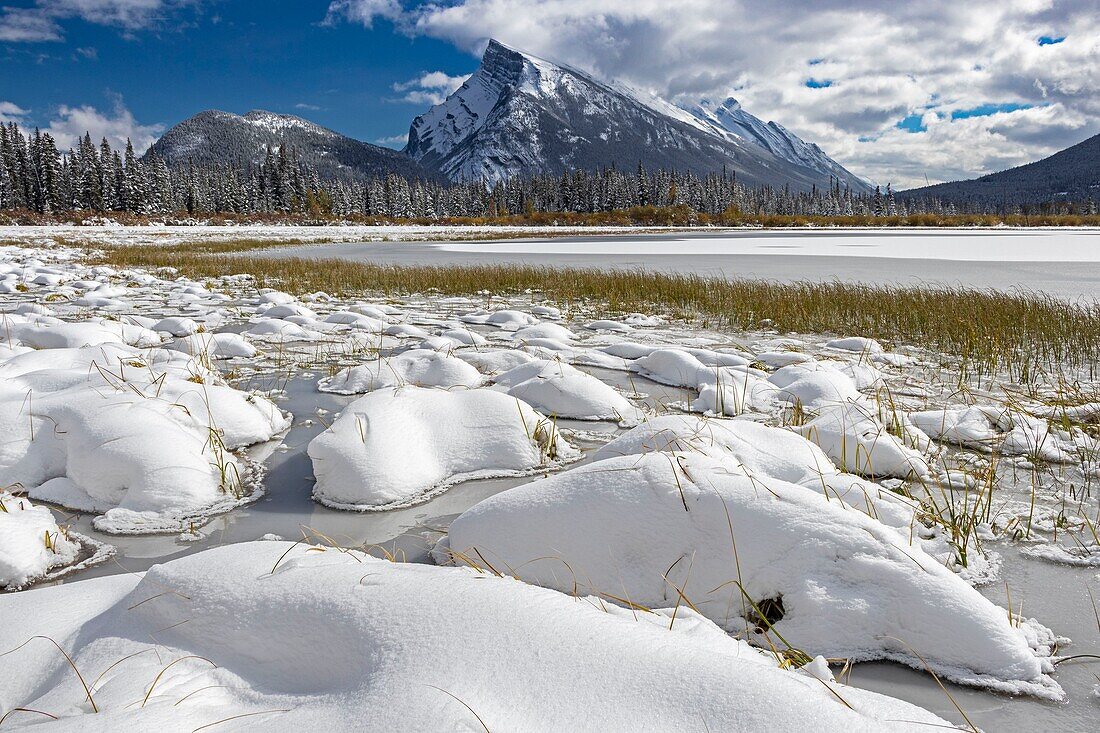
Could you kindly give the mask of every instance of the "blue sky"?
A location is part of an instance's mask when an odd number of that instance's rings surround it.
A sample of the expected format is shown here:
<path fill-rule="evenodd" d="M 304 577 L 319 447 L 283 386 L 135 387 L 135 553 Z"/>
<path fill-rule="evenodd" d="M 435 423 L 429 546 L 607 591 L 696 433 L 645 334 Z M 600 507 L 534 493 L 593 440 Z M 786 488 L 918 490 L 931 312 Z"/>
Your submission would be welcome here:
<path fill-rule="evenodd" d="M 203 109 L 214 108 L 241 113 L 257 108 L 300 115 L 367 142 L 405 134 L 413 117 L 428 108 L 430 101 L 407 102 L 393 87 L 433 69 L 473 72 L 478 59 L 445 41 L 396 33 L 388 20 L 375 21 L 372 28 L 345 22 L 323 24 L 327 3 L 236 0 L 203 7 L 182 9 L 161 23 L 133 30 L 92 23 L 76 17 L 61 21 L 63 41 L 0 44 L 4 70 L 0 98 L 27 110 L 26 121 L 46 126 L 62 107 L 90 106 L 109 111 L 120 100 L 141 124 L 170 126 Z M 5 0 L 13 6 L 33 7 L 36 3 Z"/>
<path fill-rule="evenodd" d="M 871 182 L 899 187 L 982 175 L 1043 157 L 1100 132 L 1100 4 L 1093 0 L 935 0 L 908 3 L 881 0 L 523 0 L 0 0 L 0 119 L 48 128 L 62 143 L 85 130 L 145 147 L 169 126 L 209 107 L 240 113 L 256 108 L 300 115 L 357 138 L 399 147 L 412 119 L 457 86 L 473 69 L 488 37 L 682 103 L 734 96 L 754 115 L 783 124 Z"/>

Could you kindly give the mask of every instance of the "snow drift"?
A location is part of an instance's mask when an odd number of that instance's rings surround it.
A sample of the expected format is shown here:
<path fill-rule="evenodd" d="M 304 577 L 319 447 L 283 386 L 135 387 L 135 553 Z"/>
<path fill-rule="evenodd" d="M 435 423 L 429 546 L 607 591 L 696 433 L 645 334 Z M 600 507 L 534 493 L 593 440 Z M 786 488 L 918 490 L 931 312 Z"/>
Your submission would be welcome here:
<path fill-rule="evenodd" d="M 222 547 L 152 567 L 144 576 L 122 575 L 0 597 L 0 613 L 24 623 L 0 625 L 0 649 L 15 649 L 4 662 L 21 673 L 0 676 L 0 711 L 21 707 L 51 714 L 13 712 L 7 724 L 36 723 L 45 730 L 90 733 L 125 730 L 191 731 L 223 721 L 226 728 L 272 731 L 333 730 L 412 731 L 437 730 L 551 731 L 574 730 L 737 730 L 802 731 L 811 719 L 815 730 L 830 732 L 922 731 L 948 723 L 911 704 L 834 683 L 819 662 L 808 671 L 781 671 L 773 658 L 732 639 L 689 609 L 652 613 L 634 612 L 466 569 L 392 563 L 357 553 L 267 541 Z M 68 651 L 90 685 L 89 696 L 53 643 L 33 635 L 48 636 Z"/>
<path fill-rule="evenodd" d="M 470 479 L 497 476 L 521 475 L 579 457 L 579 453 L 561 437 L 554 424 L 519 399 L 486 389 L 461 390 L 452 392 L 414 387 L 374 391 L 349 405 L 332 425 L 308 445 L 316 479 L 314 499 L 329 507 L 356 510 L 387 508 L 418 502 L 453 484 Z"/>
<path fill-rule="evenodd" d="M 676 605 L 678 598 L 731 632 L 746 633 L 764 646 L 789 644 L 810 654 L 858 661 L 890 659 L 924 670 L 925 663 L 940 676 L 965 684 L 1059 700 L 1064 693 L 1049 676 L 1049 631 L 1037 625 L 1011 626 L 1005 613 L 919 548 L 906 543 L 895 530 L 804 487 L 773 479 L 765 481 L 743 475 L 709 456 L 690 453 L 651 453 L 603 460 L 492 496 L 458 516 L 434 552 L 438 562 L 476 558 L 531 582 L 574 594 L 597 594 L 650 608 Z"/>

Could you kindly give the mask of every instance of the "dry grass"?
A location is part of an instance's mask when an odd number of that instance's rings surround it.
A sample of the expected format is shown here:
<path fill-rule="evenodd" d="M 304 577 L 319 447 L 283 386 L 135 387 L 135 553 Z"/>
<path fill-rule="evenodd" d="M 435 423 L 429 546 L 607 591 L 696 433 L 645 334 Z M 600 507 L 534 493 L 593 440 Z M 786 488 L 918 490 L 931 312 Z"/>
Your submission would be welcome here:
<path fill-rule="evenodd" d="M 248 252 L 273 246 L 267 239 L 201 243 L 166 249 L 144 246 L 119 246 L 100 251 L 94 260 L 117 267 L 149 268 L 170 267 L 195 280 L 244 273 L 254 276 L 259 287 L 275 287 L 296 294 L 322 291 L 343 297 L 372 293 L 399 295 L 433 292 L 448 295 L 469 295 L 487 290 L 500 295 L 538 291 L 544 298 L 564 304 L 583 302 L 609 313 L 652 311 L 699 322 L 704 327 L 740 330 L 759 328 L 763 322 L 781 332 L 858 334 L 889 342 L 922 346 L 955 357 L 964 379 L 999 374 L 1026 384 L 1059 377 L 1068 370 L 1084 370 L 1091 379 L 1100 356 L 1100 304 L 1069 303 L 1041 293 L 1020 291 L 1011 293 L 942 286 L 903 287 L 873 286 L 835 282 L 786 284 L 757 280 L 728 280 L 689 275 L 634 271 L 609 271 L 512 265 L 447 266 L 393 266 L 366 262 L 249 256 Z"/>

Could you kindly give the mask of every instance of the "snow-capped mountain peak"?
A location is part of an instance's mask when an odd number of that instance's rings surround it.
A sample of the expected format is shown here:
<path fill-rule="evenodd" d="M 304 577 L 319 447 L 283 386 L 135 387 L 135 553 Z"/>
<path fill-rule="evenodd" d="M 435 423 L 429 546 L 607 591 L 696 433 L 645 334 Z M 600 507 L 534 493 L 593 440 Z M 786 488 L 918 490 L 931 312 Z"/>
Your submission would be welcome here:
<path fill-rule="evenodd" d="M 559 173 L 577 168 L 648 166 L 708 173 L 724 170 L 733 171 L 746 183 L 789 184 L 798 190 L 825 185 L 835 176 L 862 191 L 867 185 L 813 146 L 774 123 L 765 123 L 744 111 L 733 97 L 719 104 L 704 102 L 686 110 L 650 94 L 599 80 L 584 71 L 554 63 L 491 39 L 478 69 L 459 89 L 413 121 L 405 151 L 419 162 L 454 180 L 499 180 L 516 174 Z"/>

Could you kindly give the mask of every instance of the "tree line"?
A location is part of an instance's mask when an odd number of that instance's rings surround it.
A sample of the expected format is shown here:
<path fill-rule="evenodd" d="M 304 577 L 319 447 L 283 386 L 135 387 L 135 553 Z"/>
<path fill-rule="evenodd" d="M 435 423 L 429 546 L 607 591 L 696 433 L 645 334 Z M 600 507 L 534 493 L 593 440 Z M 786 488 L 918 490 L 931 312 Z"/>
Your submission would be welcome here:
<path fill-rule="evenodd" d="M 275 214 L 353 219 L 373 218 L 396 220 L 490 219 L 551 214 L 587 215 L 636 209 L 685 211 L 712 217 L 727 215 L 897 219 L 919 215 L 1004 214 L 1029 213 L 1016 207 L 1006 211 L 979 204 L 962 205 L 937 198 L 901 199 L 889 187 L 859 194 L 835 179 L 829 186 L 805 191 L 741 184 L 734 172 L 722 171 L 705 176 L 666 170 L 649 171 L 641 164 L 632 172 L 614 168 L 512 178 L 489 186 L 481 182 L 442 183 L 390 175 L 365 178 L 323 178 L 288 146 L 267 147 L 260 161 L 240 160 L 231 163 L 167 165 L 155 157 L 139 158 L 128 140 L 124 150 L 114 150 L 105 138 L 97 146 L 87 134 L 63 154 L 48 131 L 25 134 L 16 123 L 0 124 L 0 210 L 24 210 L 47 216 L 77 212 L 124 212 L 147 217 L 228 214 Z M 1096 215 L 1096 204 L 1090 199 L 1082 203 L 1056 202 L 1032 208 L 1034 213 Z"/>

